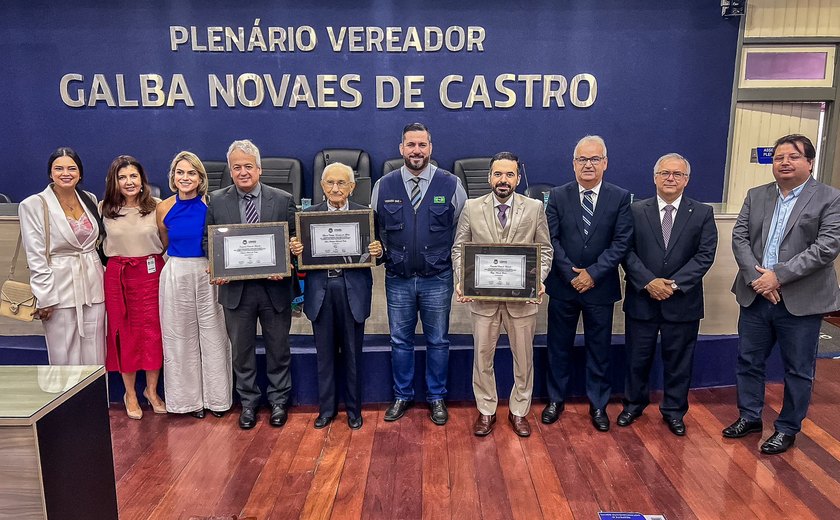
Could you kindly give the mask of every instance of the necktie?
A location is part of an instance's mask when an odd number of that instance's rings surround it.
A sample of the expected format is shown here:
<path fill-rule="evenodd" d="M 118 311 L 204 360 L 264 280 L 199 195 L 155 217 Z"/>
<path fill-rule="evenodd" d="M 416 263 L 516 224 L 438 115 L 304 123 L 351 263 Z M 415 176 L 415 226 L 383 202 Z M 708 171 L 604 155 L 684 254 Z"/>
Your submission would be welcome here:
<path fill-rule="evenodd" d="M 410 196 L 411 204 L 416 212 L 421 200 L 421 194 L 419 185 L 420 181 L 420 177 L 415 177 L 410 179 L 410 180 L 414 182 L 414 186 L 412 187 Z"/>
<path fill-rule="evenodd" d="M 664 244 L 667 250 L 669 242 L 673 225 L 673 215 L 674 205 L 669 204 L 664 207 L 665 213 L 663 217 L 662 224 L 662 228 Z"/>
<path fill-rule="evenodd" d="M 592 195 L 595 193 L 591 190 L 584 191 L 584 196 L 582 204 L 582 214 L 584 233 L 588 238 L 589 231 L 594 213 L 594 205 Z"/>
<path fill-rule="evenodd" d="M 502 228 L 503 230 L 506 226 L 507 219 L 506 212 L 509 206 L 505 204 L 500 204 L 498 207 L 498 218 Z"/>
<path fill-rule="evenodd" d="M 254 224 L 260 221 L 258 212 L 257 211 L 253 200 L 255 197 L 253 194 L 249 193 L 244 195 L 245 203 L 245 214 L 247 223 Z"/>

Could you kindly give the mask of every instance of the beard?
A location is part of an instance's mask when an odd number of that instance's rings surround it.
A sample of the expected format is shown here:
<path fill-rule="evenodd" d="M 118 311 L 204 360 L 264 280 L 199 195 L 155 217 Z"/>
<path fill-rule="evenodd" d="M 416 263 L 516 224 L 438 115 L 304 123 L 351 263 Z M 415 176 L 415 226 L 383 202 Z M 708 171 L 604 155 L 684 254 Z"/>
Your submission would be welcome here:
<path fill-rule="evenodd" d="M 422 157 L 408 157 L 404 158 L 404 162 L 406 167 L 410 170 L 416 171 L 420 171 L 424 170 L 429 163 L 431 157 L 427 156 Z"/>
<path fill-rule="evenodd" d="M 509 184 L 504 183 L 500 183 L 493 186 L 492 191 L 497 197 L 501 199 L 505 199 L 510 196 L 513 192 L 513 187 Z"/>

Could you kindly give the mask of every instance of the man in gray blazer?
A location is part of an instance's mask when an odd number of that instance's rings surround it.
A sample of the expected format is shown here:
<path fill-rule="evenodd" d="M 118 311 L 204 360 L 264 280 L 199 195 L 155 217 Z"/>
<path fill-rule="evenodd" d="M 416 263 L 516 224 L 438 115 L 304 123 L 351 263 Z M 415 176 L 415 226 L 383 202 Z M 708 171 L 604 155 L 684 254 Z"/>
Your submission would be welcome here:
<path fill-rule="evenodd" d="M 750 189 L 733 230 L 733 251 L 739 270 L 732 288 L 741 307 L 738 327 L 740 339 L 737 367 L 737 396 L 740 418 L 722 431 L 724 437 L 735 438 L 762 431 L 761 415 L 764 402 L 764 384 L 766 359 L 777 341 L 781 349 L 785 372 L 784 403 L 773 433 L 761 446 L 761 453 L 781 454 L 791 447 L 806 415 L 811 395 L 821 320 L 824 314 L 840 308 L 840 292 L 833 264 L 840 251 L 840 190 L 817 181 L 811 176 L 816 150 L 807 137 L 795 134 L 782 137 L 774 145 L 773 172 L 776 182 Z"/>
<path fill-rule="evenodd" d="M 259 318 L 265 344 L 268 385 L 267 396 L 271 408 L 270 425 L 279 427 L 286 423 L 291 390 L 289 333 L 291 324 L 291 305 L 296 281 L 294 276 L 290 278 L 273 277 L 262 279 L 229 282 L 223 279 L 213 280 L 219 285 L 218 300 L 224 310 L 227 331 L 231 341 L 236 390 L 242 403 L 239 425 L 243 430 L 256 426 L 256 411 L 262 393 L 256 382 L 256 325 Z M 210 196 L 207 212 L 206 225 L 288 221 L 290 235 L 294 235 L 296 206 L 290 193 L 260 183 L 261 166 L 259 149 L 249 140 L 232 142 L 226 156 L 234 185 L 213 192 Z"/>

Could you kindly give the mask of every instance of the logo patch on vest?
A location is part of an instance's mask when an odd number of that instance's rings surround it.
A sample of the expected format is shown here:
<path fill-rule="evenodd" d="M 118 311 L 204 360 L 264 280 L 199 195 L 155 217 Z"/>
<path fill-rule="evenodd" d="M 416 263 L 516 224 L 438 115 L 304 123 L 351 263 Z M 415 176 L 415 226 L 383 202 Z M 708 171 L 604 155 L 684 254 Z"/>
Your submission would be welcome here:
<path fill-rule="evenodd" d="M 437 204 L 445 204 L 446 202 L 446 197 L 444 196 L 435 196 L 433 200 L 434 203 Z"/>

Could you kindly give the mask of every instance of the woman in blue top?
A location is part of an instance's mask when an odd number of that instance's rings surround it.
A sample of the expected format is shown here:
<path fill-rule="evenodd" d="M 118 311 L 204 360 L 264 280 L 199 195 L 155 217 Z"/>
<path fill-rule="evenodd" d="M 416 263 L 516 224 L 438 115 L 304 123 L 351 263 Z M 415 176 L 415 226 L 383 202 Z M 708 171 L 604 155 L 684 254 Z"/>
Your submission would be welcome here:
<path fill-rule="evenodd" d="M 206 213 L 207 174 L 199 158 L 191 152 L 182 151 L 175 156 L 169 171 L 169 185 L 175 195 L 158 204 L 156 214 L 161 238 L 169 258 L 162 270 L 160 281 L 159 303 L 164 355 L 164 386 L 167 410 L 171 413 L 189 413 L 198 418 L 204 418 L 206 408 L 219 417 L 232 406 L 232 376 L 230 343 L 226 331 L 222 308 L 217 302 L 217 288 L 209 283 L 207 272 L 208 262 L 202 245 L 204 233 Z"/>

